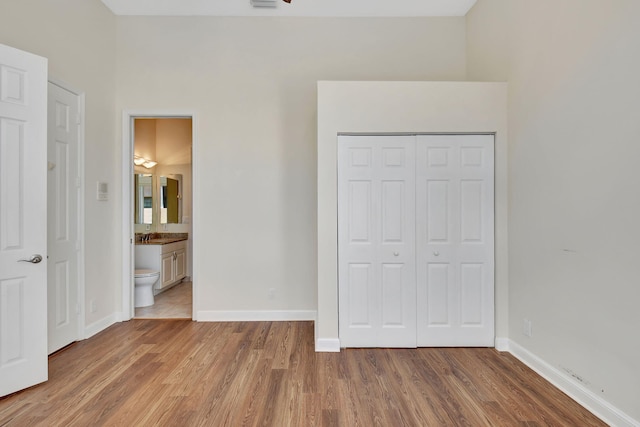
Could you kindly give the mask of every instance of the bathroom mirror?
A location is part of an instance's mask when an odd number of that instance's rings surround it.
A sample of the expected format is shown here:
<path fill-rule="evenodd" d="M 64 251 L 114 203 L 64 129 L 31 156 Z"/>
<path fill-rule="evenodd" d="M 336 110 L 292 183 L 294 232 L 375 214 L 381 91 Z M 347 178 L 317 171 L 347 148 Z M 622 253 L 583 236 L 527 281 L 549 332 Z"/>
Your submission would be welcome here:
<path fill-rule="evenodd" d="M 182 198 L 181 194 L 182 188 L 182 174 L 174 174 L 166 176 L 160 176 L 160 224 L 176 224 L 181 223 L 182 211 Z"/>
<path fill-rule="evenodd" d="M 134 216 L 136 224 L 153 224 L 153 176 L 150 174 L 134 174 L 135 192 L 135 209 Z"/>

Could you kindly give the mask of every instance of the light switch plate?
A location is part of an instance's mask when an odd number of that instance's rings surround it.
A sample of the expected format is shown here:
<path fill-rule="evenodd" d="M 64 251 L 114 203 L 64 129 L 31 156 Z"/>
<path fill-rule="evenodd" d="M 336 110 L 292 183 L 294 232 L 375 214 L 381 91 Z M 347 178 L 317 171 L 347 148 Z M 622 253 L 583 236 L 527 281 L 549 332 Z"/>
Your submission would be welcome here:
<path fill-rule="evenodd" d="M 108 183 L 104 182 L 97 182 L 97 194 L 96 196 L 98 201 L 104 201 L 108 200 Z"/>

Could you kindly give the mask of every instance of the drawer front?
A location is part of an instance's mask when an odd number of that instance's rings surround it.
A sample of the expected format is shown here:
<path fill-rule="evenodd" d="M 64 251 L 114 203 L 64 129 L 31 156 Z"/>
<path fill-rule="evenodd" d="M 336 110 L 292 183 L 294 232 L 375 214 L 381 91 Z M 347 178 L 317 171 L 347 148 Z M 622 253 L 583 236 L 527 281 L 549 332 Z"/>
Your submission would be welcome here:
<path fill-rule="evenodd" d="M 164 254 L 182 249 L 183 251 L 186 247 L 186 241 L 178 241 L 180 242 L 175 242 L 163 245 L 162 246 L 162 253 Z"/>

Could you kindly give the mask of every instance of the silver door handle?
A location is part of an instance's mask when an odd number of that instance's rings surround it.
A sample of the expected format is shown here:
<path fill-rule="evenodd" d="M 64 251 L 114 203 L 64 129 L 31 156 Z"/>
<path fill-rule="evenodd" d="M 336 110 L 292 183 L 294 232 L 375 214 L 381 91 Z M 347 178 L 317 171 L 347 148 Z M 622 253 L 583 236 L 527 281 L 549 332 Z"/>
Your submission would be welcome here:
<path fill-rule="evenodd" d="M 438 256 L 441 254 L 437 251 L 434 251 L 433 254 L 434 256 Z"/>
<path fill-rule="evenodd" d="M 36 254 L 29 259 L 21 259 L 17 261 L 20 262 L 29 262 L 35 264 L 40 263 L 43 259 L 42 255 Z"/>
<path fill-rule="evenodd" d="M 393 255 L 397 257 L 398 255 L 399 257 L 399 252 L 393 252 Z"/>

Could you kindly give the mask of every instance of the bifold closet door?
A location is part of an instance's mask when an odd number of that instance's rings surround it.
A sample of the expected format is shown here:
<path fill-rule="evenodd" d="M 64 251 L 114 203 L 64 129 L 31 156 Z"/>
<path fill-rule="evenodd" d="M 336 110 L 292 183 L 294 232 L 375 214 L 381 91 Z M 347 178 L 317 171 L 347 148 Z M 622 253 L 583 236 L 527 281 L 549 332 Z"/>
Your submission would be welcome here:
<path fill-rule="evenodd" d="M 345 347 L 383 347 L 494 346 L 494 137 L 490 135 L 424 135 L 416 136 L 339 136 L 338 141 L 338 245 L 339 329 L 341 345 Z"/>
<path fill-rule="evenodd" d="M 338 136 L 338 188 L 339 328 L 341 345 L 345 347 L 416 347 L 415 184 L 415 136 Z"/>
<path fill-rule="evenodd" d="M 423 135 L 417 137 L 416 172 L 417 286 L 417 346 L 494 346 L 494 135 Z"/>

